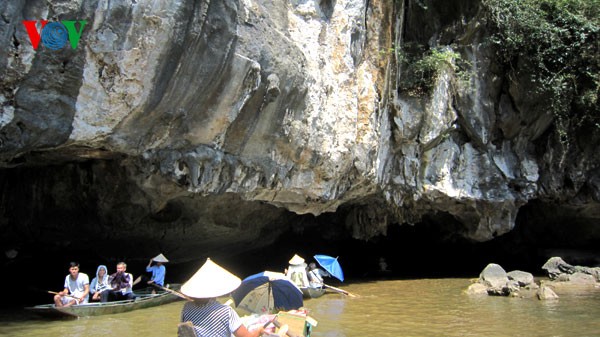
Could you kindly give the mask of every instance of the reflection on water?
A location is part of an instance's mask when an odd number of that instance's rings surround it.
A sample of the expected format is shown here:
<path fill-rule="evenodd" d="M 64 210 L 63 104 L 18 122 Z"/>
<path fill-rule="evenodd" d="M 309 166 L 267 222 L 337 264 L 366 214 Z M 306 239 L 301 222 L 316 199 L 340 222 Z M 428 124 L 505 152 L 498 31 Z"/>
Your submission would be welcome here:
<path fill-rule="evenodd" d="M 469 285 L 469 279 L 421 279 L 357 283 L 341 286 L 346 290 L 359 295 L 356 299 L 337 294 L 328 294 L 320 298 L 305 301 L 305 305 L 319 323 L 313 332 L 312 337 L 417 336 L 600 336 L 600 288 L 581 291 L 557 291 L 560 297 L 559 301 L 540 301 L 536 299 L 497 297 L 468 297 L 461 292 Z M 176 336 L 176 328 L 183 302 L 177 302 L 160 307 L 144 309 L 124 314 L 56 321 L 31 319 L 3 322 L 0 326 L 0 336 L 105 336 L 109 334 L 128 336 Z"/>
<path fill-rule="evenodd" d="M 14 322 L 3 322 L 0 326 L 0 336 L 62 336 L 85 337 L 106 336 L 114 333 L 125 336 L 176 336 L 177 322 L 184 302 L 176 302 L 167 305 L 119 314 L 75 319 L 63 319 L 59 320 L 39 319 L 30 315 L 28 320 L 22 320 Z"/>

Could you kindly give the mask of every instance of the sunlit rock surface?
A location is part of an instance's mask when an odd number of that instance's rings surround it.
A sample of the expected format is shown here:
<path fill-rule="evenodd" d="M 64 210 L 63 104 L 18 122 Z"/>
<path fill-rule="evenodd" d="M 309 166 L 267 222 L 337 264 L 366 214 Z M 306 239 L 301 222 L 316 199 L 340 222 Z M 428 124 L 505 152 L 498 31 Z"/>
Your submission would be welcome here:
<path fill-rule="evenodd" d="M 0 4 L 0 135 L 0 162 L 2 166 L 2 245 L 9 249 L 35 242 L 75 249 L 88 246 L 92 237 L 100 237 L 99 245 L 120 242 L 144 242 L 144 248 L 120 247 L 130 255 L 146 256 L 159 249 L 182 261 L 194 252 L 218 249 L 241 251 L 274 242 L 280 232 L 314 225 L 332 227 L 334 235 L 366 240 L 384 234 L 392 224 L 418 224 L 425 218 L 468 240 L 485 241 L 513 230 L 520 207 L 535 199 L 539 203 L 529 220 L 560 227 L 574 217 L 592 238 L 600 237 L 598 228 L 600 189 L 597 137 L 589 135 L 566 154 L 554 137 L 551 114 L 536 109 L 535 96 L 525 81 L 508 80 L 497 68 L 487 44 L 485 27 L 478 17 L 479 2 L 311 0 L 301 1 L 234 0 L 100 1 L 5 1 Z M 416 97 L 397 89 L 403 74 L 394 47 L 410 42 L 446 47 L 461 54 L 471 67 L 467 81 L 459 81 L 449 67 L 437 78 L 430 93 Z M 42 45 L 34 51 L 22 20 L 87 20 L 77 49 L 51 50 Z M 334 212 L 344 213 L 333 223 L 313 217 Z M 79 240 L 66 235 L 85 227 Z M 548 216 L 547 209 L 566 218 Z"/>

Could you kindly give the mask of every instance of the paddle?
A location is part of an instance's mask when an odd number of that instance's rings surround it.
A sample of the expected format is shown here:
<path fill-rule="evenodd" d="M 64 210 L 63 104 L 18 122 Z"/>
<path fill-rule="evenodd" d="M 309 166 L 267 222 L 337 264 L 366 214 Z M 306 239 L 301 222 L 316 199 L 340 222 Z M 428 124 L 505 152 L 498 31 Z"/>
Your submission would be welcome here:
<path fill-rule="evenodd" d="M 333 290 L 335 291 L 351 297 L 358 297 L 358 296 L 342 289 L 331 286 L 323 283 L 323 286 Z"/>
<path fill-rule="evenodd" d="M 70 295 L 66 294 L 68 295 L 61 295 L 67 297 L 68 297 L 79 300 L 80 299 L 74 296 Z M 47 291 L 47 293 L 56 295 L 60 295 L 59 294 L 58 292 L 51 291 Z"/>
<path fill-rule="evenodd" d="M 154 286 L 161 289 L 171 293 L 179 297 L 187 300 L 193 302 L 194 300 L 194 299 L 182 293 L 169 288 L 164 287 L 156 284 L 154 284 Z"/>

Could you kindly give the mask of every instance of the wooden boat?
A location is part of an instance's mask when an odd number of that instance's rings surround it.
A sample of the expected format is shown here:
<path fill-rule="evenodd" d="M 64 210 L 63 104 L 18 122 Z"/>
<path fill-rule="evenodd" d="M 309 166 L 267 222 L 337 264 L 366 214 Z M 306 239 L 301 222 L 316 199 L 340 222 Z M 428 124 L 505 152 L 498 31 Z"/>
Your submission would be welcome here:
<path fill-rule="evenodd" d="M 146 289 L 134 291 L 135 299 L 109 302 L 93 302 L 85 304 L 66 307 L 57 307 L 53 304 L 47 304 L 30 307 L 26 307 L 25 309 L 42 316 L 58 318 L 72 317 L 71 318 L 121 313 L 151 307 L 157 306 L 173 302 L 181 298 L 169 291 L 156 289 L 156 294 L 152 294 L 152 288 L 146 288 Z M 178 284 L 171 284 L 170 289 L 177 291 L 181 286 Z"/>
<path fill-rule="evenodd" d="M 316 298 L 320 297 L 325 294 L 326 290 L 325 288 L 319 287 L 304 287 L 300 288 L 303 294 L 303 298 Z"/>

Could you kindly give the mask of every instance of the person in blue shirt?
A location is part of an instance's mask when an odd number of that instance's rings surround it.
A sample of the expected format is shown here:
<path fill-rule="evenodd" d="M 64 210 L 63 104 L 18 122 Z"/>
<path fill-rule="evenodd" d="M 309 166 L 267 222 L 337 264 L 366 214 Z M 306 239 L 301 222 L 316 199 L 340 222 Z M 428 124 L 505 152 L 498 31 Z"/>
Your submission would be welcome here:
<path fill-rule="evenodd" d="M 152 273 L 152 275 L 148 284 L 155 284 L 160 286 L 164 286 L 164 281 L 166 273 L 166 269 L 163 263 L 167 263 L 168 259 L 162 254 L 160 254 L 152 259 L 151 259 L 147 267 L 146 266 L 146 271 Z M 153 262 L 156 262 L 156 264 L 152 265 Z"/>
<path fill-rule="evenodd" d="M 164 281 L 166 273 L 166 269 L 164 263 L 170 262 L 163 254 L 159 254 L 159 255 L 151 259 L 150 260 L 146 268 L 146 272 L 151 273 L 150 279 L 145 275 L 140 276 L 134 281 L 133 285 L 135 285 L 143 280 L 147 280 L 147 284 L 159 286 L 164 288 Z M 154 261 L 156 264 L 152 265 Z"/>

